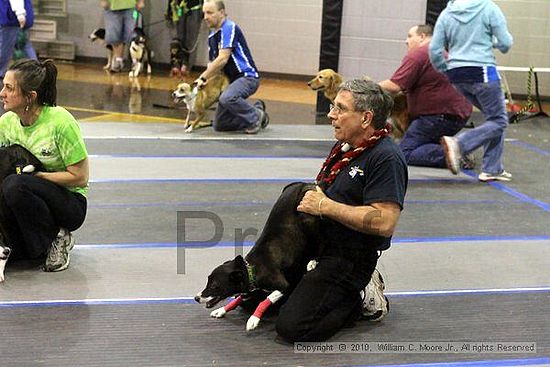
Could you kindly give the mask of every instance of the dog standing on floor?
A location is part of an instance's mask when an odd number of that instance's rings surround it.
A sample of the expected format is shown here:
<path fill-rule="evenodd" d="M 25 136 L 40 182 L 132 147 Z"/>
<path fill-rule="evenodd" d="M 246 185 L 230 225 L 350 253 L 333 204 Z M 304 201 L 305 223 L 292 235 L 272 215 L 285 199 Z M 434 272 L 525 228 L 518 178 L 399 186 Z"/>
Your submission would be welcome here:
<path fill-rule="evenodd" d="M 11 174 L 28 174 L 42 169 L 42 164 L 35 156 L 26 149 L 19 145 L 11 145 L 11 146 L 0 148 L 0 188 L 4 179 Z M 7 235 L 5 230 L 0 224 L 0 283 L 4 281 L 4 269 L 11 251 L 11 250 L 6 244 Z M 4 199 L 0 194 L 0 201 Z"/>
<path fill-rule="evenodd" d="M 184 102 L 188 111 L 184 126 L 186 129 L 185 131 L 189 133 L 196 129 L 205 115 L 208 108 L 218 101 L 221 94 L 229 84 L 229 80 L 225 74 L 221 73 L 208 79 L 207 83 L 200 89 L 185 82 L 178 84 L 177 89 L 173 91 L 172 96 L 173 100 L 177 104 Z M 190 122 L 190 118 L 191 113 L 195 114 L 194 120 Z"/>
<path fill-rule="evenodd" d="M 129 49 L 130 54 L 132 61 L 132 65 L 131 69 L 129 73 L 129 77 L 138 77 L 141 72 L 144 71 L 149 75 L 152 73 L 151 64 L 152 52 L 148 46 L 147 38 L 142 28 L 136 27 L 134 31 L 135 35 L 131 42 Z"/>
<path fill-rule="evenodd" d="M 315 185 L 303 183 L 292 183 L 284 188 L 282 193 L 272 209 L 262 232 L 252 249 L 244 258 L 239 255 L 234 259 L 226 262 L 214 269 L 208 277 L 207 287 L 194 298 L 197 302 L 206 304 L 206 308 L 211 308 L 222 300 L 232 296 L 238 297 L 226 305 L 211 312 L 211 317 L 219 318 L 243 303 L 256 298 L 257 291 L 263 291 L 269 294 L 257 307 L 251 317 L 247 320 L 246 330 L 250 331 L 257 327 L 264 312 L 271 306 L 292 290 L 305 272 L 309 262 L 317 256 L 323 247 L 323 240 L 320 236 L 319 228 L 320 222 L 318 217 L 298 212 L 296 208 L 307 190 L 315 190 Z"/>
<path fill-rule="evenodd" d="M 113 56 L 113 49 L 112 45 L 108 44 L 106 44 L 105 39 L 105 29 L 103 28 L 99 28 L 92 31 L 88 38 L 93 42 L 99 42 L 103 44 L 106 48 L 107 50 L 107 63 L 103 68 L 103 69 L 108 70 L 111 68 Z"/>

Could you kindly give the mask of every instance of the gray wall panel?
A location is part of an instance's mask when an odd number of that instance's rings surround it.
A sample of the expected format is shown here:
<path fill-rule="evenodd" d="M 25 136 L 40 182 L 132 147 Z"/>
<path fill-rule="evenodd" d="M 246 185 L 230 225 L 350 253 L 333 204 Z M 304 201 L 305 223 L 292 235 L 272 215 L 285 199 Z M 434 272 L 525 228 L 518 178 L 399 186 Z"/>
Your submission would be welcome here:
<path fill-rule="evenodd" d="M 244 30 L 260 71 L 305 75 L 313 75 L 318 68 L 321 26 L 322 0 L 226 0 L 227 12 Z M 426 0 L 345 0 L 341 40 L 340 71 L 345 77 L 369 75 L 376 80 L 387 78 L 397 67 L 406 51 L 405 40 L 407 30 L 413 25 L 425 22 Z M 498 65 L 550 67 L 550 0 L 496 0 L 508 19 L 510 29 L 515 39 L 514 47 L 508 55 L 498 55 Z M 103 25 L 102 12 L 96 0 L 68 0 L 68 18 L 58 20 L 58 40 L 74 41 L 77 46 L 76 54 L 80 56 L 103 57 L 106 53 L 101 47 L 91 44 L 86 38 L 93 28 Z M 156 62 L 169 63 L 168 49 L 172 31 L 163 23 L 151 26 L 149 30 Z M 163 18 L 167 0 L 149 0 L 145 12 L 147 23 L 159 21 Z M 514 93 L 526 93 L 526 75 L 522 73 L 508 73 L 507 77 Z M 198 64 L 205 66 L 207 61 L 206 41 L 207 29 L 203 26 L 198 49 Z M 541 94 L 550 95 L 550 74 L 540 74 Z"/>

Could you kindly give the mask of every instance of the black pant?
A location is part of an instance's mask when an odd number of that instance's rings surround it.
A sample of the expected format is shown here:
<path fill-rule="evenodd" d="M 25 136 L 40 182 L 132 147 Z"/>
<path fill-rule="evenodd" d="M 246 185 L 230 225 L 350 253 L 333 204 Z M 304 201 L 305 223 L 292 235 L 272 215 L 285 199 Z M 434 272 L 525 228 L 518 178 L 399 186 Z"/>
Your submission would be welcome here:
<path fill-rule="evenodd" d="M 12 174 L 4 179 L 0 192 L 0 223 L 8 236 L 7 241 L 13 251 L 12 257 L 29 259 L 42 257 L 46 254 L 61 227 L 71 231 L 78 229 L 84 221 L 87 209 L 87 200 L 83 195 L 72 192 L 63 187 L 46 180 L 29 175 L 18 175 Z"/>
<path fill-rule="evenodd" d="M 360 315 L 362 303 L 360 292 L 367 285 L 376 266 L 378 255 L 377 251 L 368 251 L 364 250 L 360 253 L 356 252 L 355 256 L 325 256 L 320 258 L 315 269 L 305 274 L 280 310 L 276 325 L 277 333 L 289 342 L 306 341 L 314 342 L 328 339 L 347 324 L 356 320 Z"/>

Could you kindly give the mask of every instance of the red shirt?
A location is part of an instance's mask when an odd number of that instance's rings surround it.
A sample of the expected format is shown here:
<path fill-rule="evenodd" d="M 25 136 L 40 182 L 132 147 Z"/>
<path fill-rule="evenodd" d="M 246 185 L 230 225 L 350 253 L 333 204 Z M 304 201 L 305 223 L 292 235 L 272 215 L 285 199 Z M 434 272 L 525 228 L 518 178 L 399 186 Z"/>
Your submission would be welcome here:
<path fill-rule="evenodd" d="M 407 93 L 408 110 L 412 119 L 421 115 L 430 115 L 445 114 L 458 116 L 464 120 L 468 119 L 472 111 L 472 107 L 462 94 L 455 89 L 449 81 L 446 75 L 440 73 L 433 68 L 429 58 L 429 45 L 425 44 L 408 52 L 404 58 L 400 66 L 395 72 L 390 80 Z"/>

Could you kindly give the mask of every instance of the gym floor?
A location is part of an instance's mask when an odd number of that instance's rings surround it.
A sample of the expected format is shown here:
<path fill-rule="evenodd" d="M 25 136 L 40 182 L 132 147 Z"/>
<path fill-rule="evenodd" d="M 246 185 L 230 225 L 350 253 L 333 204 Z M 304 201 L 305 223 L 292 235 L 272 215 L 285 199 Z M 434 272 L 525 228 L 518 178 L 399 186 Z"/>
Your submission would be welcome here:
<path fill-rule="evenodd" d="M 212 268 L 251 248 L 283 186 L 293 181 L 312 181 L 334 141 L 330 125 L 314 125 L 316 96 L 303 81 L 265 79 L 254 98 L 264 98 L 272 123 L 257 135 L 218 133 L 206 127 L 187 135 L 181 125 L 186 110 L 171 103 L 169 95 L 178 82 L 166 77 L 163 70 L 131 82 L 126 73 L 110 74 L 91 64 L 59 64 L 58 101 L 79 119 L 90 155 L 91 176 L 88 219 L 74 234 L 78 244 L 71 253 L 71 268 L 59 273 L 42 273 L 39 262 L 8 263 L 5 283 L 0 285 L 1 366 L 477 366 L 549 366 L 550 362 L 550 208 L 549 159 L 550 117 L 534 117 L 509 126 L 505 148 L 505 166 L 515 177 L 510 183 L 479 183 L 476 171 L 467 170 L 454 177 L 447 170 L 410 167 L 410 180 L 405 206 L 391 249 L 382 255 L 378 267 L 384 278 L 392 310 L 381 323 L 358 322 L 354 328 L 344 329 L 327 343 L 337 349 L 331 353 L 304 353 L 276 339 L 273 318 L 264 319 L 256 331 L 245 332 L 246 313 L 236 310 L 222 319 L 209 318 L 209 311 L 192 299 L 204 286 Z M 390 345 L 420 345 L 425 342 L 470 346 L 472 350 L 423 351 L 398 351 Z M 497 343 L 533 345 L 534 351 L 496 351 Z M 241 245 L 237 239 L 239 232 L 250 234 Z M 222 226 L 215 226 L 212 217 L 220 219 Z M 385 345 L 385 350 L 364 350 Z M 472 123 L 482 123 L 477 114 Z"/>

